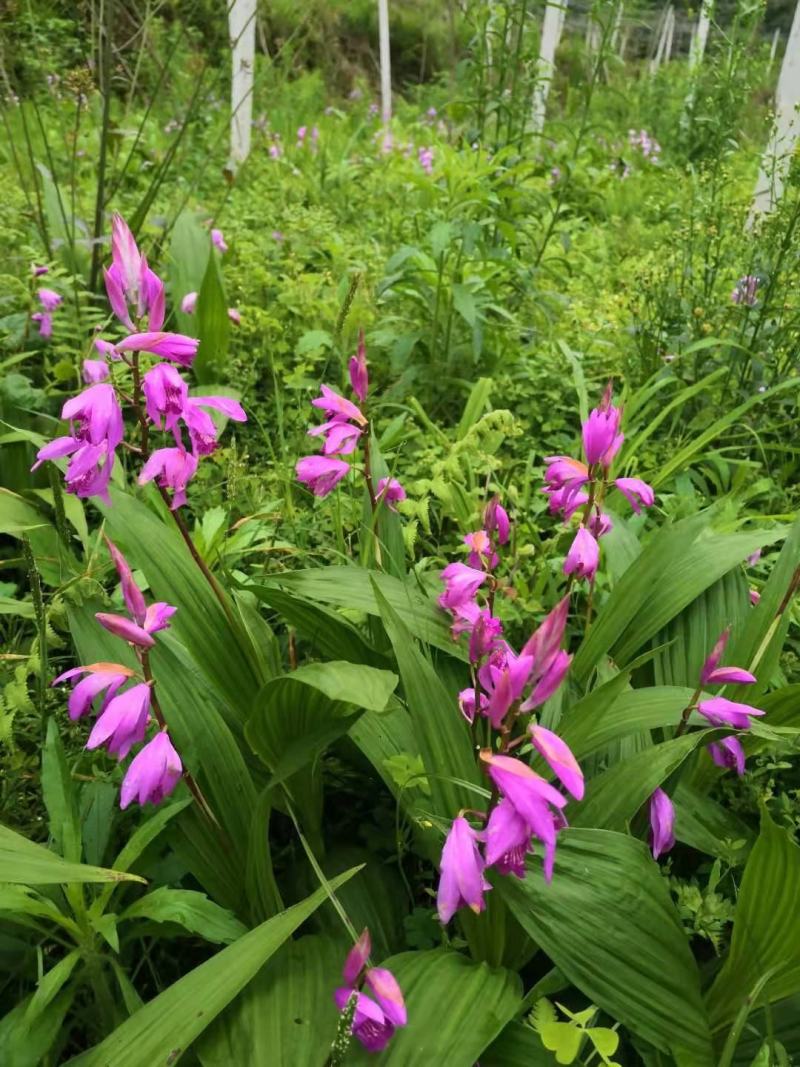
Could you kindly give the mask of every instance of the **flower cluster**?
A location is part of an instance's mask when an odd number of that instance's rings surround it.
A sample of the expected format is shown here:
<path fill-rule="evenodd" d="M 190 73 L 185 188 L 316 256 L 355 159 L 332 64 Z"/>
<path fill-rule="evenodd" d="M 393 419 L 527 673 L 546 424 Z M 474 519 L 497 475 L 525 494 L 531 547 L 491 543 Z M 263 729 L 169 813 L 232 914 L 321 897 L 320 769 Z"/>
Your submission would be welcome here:
<path fill-rule="evenodd" d="M 478 913 L 485 907 L 484 892 L 491 888 L 485 871 L 492 866 L 502 875 L 525 876 L 525 855 L 532 850 L 534 838 L 543 845 L 545 879 L 552 878 L 557 833 L 567 823 L 562 812 L 568 799 L 521 759 L 508 754 L 518 745 L 528 740 L 569 793 L 581 800 L 584 789 L 582 772 L 567 744 L 553 732 L 531 720 L 518 736 L 513 737 L 517 719 L 541 706 L 562 685 L 572 658 L 562 648 L 569 603 L 565 596 L 517 653 L 504 638 L 502 621 L 494 615 L 494 597 L 499 585 L 494 573 L 500 562 L 500 552 L 510 538 L 510 519 L 496 496 L 484 509 L 482 528 L 463 538 L 470 551 L 467 563 L 453 562 L 440 573 L 446 587 L 438 603 L 452 615 L 454 638 L 467 633 L 473 684 L 458 695 L 461 712 L 471 725 L 481 716 L 499 736 L 499 752 L 487 747 L 480 752 L 480 761 L 493 786 L 493 800 L 487 813 L 473 812 L 485 825 L 477 831 L 461 813 L 453 822 L 443 847 L 437 905 L 440 921 L 447 922 L 462 905 Z M 477 598 L 485 592 L 483 604 Z"/>
<path fill-rule="evenodd" d="M 582 509 L 581 523 L 566 557 L 563 568 L 565 574 L 593 581 L 599 564 L 599 540 L 612 529 L 612 519 L 602 511 L 609 484 L 609 469 L 623 442 L 624 434 L 620 431 L 622 411 L 612 403 L 612 388 L 610 382 L 600 403 L 582 424 L 583 461 L 564 455 L 546 457 L 545 492 L 548 496 L 551 514 L 560 513 L 566 521 Z M 628 501 L 638 515 L 642 507 L 654 504 L 654 490 L 640 478 L 625 478 L 614 479 L 613 484 Z"/>
<path fill-rule="evenodd" d="M 214 451 L 218 444 L 216 425 L 206 409 L 213 409 L 238 422 L 247 418 L 239 403 L 222 396 L 189 397 L 187 383 L 172 364 L 191 367 L 199 342 L 185 335 L 161 331 L 165 317 L 165 291 L 163 281 L 150 269 L 124 219 L 115 214 L 112 225 L 112 264 L 104 273 L 109 301 L 118 321 L 130 332 L 117 343 L 98 338 L 94 344 L 101 359 L 84 360 L 83 377 L 90 387 L 65 403 L 60 416 L 70 421 L 70 434 L 55 439 L 38 452 L 34 470 L 44 461 L 70 456 L 65 477 L 67 491 L 83 498 L 97 496 L 109 505 L 108 488 L 118 447 L 123 443 L 124 429 L 120 395 L 114 385 L 107 382 L 111 372 L 105 358 L 130 366 L 133 377 L 133 405 L 142 429 L 142 447 L 138 451 L 145 462 L 138 479 L 141 485 L 155 478 L 161 488 L 173 490 L 172 509 L 186 502 L 186 486 L 198 467 L 198 458 Z M 175 447 L 164 447 L 150 453 L 147 445 L 149 424 L 172 434 Z M 170 362 L 157 363 L 140 378 L 140 355 L 148 354 Z M 211 235 L 215 247 L 226 248 L 221 232 L 215 229 Z M 187 433 L 191 451 L 187 450 L 182 431 Z"/>
<path fill-rule="evenodd" d="M 630 146 L 639 151 L 644 158 L 655 164 L 660 162 L 661 147 L 657 140 L 651 137 L 646 130 L 642 129 L 638 131 L 631 129 L 628 132 L 628 138 Z"/>
<path fill-rule="evenodd" d="M 750 728 L 752 718 L 765 715 L 764 711 L 750 705 L 732 701 L 721 696 L 702 696 L 702 691 L 708 686 L 733 684 L 746 686 L 758 681 L 751 672 L 736 666 L 720 667 L 720 663 L 730 636 L 730 629 L 726 629 L 720 636 L 702 667 L 697 690 L 683 714 L 678 733 L 682 732 L 688 723 L 691 712 L 695 710 L 714 727 L 728 726 L 738 730 L 746 730 Z M 672 848 L 675 842 L 674 829 L 674 807 L 668 795 L 658 788 L 650 799 L 650 816 L 653 854 L 655 858 Z M 733 734 L 707 745 L 707 749 L 715 764 L 723 768 L 735 770 L 740 777 L 745 773 L 745 753 L 740 740 Z"/>
<path fill-rule="evenodd" d="M 47 340 L 52 337 L 52 319 L 53 313 L 62 302 L 62 296 L 54 290 L 47 288 L 40 288 L 36 291 L 41 310 L 31 314 L 31 320 L 39 324 L 39 335 Z M 34 267 L 34 276 L 40 276 L 48 271 L 48 267 Z"/>
<path fill-rule="evenodd" d="M 173 792 L 183 773 L 182 763 L 171 742 L 167 728 L 153 694 L 153 681 L 149 674 L 148 654 L 155 642 L 155 634 L 168 627 L 176 608 L 164 602 L 147 604 L 122 553 L 107 539 L 108 548 L 118 573 L 128 615 L 97 613 L 96 619 L 105 629 L 129 643 L 133 648 L 141 668 L 141 674 L 119 663 L 101 662 L 73 668 L 56 677 L 54 685 L 83 676 L 75 683 L 68 700 L 68 711 L 71 719 L 76 720 L 89 713 L 97 697 L 104 694 L 97 717 L 86 744 L 88 751 L 103 747 L 120 762 L 127 757 L 132 748 L 145 740 L 153 711 L 159 730 L 139 751 L 129 765 L 121 786 L 120 805 L 124 810 L 132 801 L 158 803 Z"/>
<path fill-rule="evenodd" d="M 731 294 L 731 299 L 733 303 L 750 307 L 756 306 L 758 297 L 758 290 L 760 286 L 760 280 L 758 276 L 754 275 L 745 275 L 739 279 Z"/>
<path fill-rule="evenodd" d="M 407 1025 L 407 1014 L 402 992 L 393 974 L 387 969 L 366 966 L 372 948 L 369 930 L 365 929 L 348 955 L 343 970 L 344 985 L 335 991 L 334 1000 L 339 1011 L 343 1012 L 352 998 L 356 997 L 352 1026 L 352 1033 L 369 1052 L 380 1052 L 385 1048 L 397 1028 Z M 359 991 L 365 985 L 372 995 Z"/>

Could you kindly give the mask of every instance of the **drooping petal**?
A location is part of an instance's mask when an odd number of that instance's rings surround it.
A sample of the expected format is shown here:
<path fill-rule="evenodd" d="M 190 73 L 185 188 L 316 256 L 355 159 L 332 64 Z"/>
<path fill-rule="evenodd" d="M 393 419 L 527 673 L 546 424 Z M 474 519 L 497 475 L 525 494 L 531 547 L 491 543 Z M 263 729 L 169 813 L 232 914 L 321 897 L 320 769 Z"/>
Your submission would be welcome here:
<path fill-rule="evenodd" d="M 533 725 L 530 729 L 531 738 L 534 746 L 566 789 L 578 800 L 582 800 L 584 793 L 584 778 L 583 773 L 569 746 L 555 733 L 539 725 Z"/>
<path fill-rule="evenodd" d="M 718 742 L 710 743 L 707 747 L 713 760 L 718 766 L 728 769 L 734 769 L 740 777 L 744 775 L 746 762 L 744 749 L 738 738 L 734 736 L 724 738 Z"/>
<path fill-rule="evenodd" d="M 166 731 L 161 731 L 141 749 L 131 762 L 122 784 L 120 798 L 120 808 L 125 809 L 135 798 L 141 806 L 146 803 L 159 803 L 173 792 L 184 772 L 179 755 L 174 748 Z"/>
<path fill-rule="evenodd" d="M 653 858 L 657 859 L 660 855 L 671 850 L 675 843 L 674 828 L 674 807 L 669 797 L 661 788 L 657 788 L 651 796 L 650 807 L 651 839 Z"/>
<path fill-rule="evenodd" d="M 459 816 L 453 822 L 444 844 L 440 864 L 440 877 L 437 898 L 437 908 L 440 921 L 446 924 L 460 907 L 467 906 L 477 914 L 485 908 L 484 894 L 485 888 L 483 873 L 485 864 L 478 848 L 476 833 L 463 816 Z"/>
<path fill-rule="evenodd" d="M 141 648 L 150 648 L 156 643 L 149 633 L 133 621 L 123 616 L 106 613 L 96 613 L 95 617 L 102 626 L 111 633 Z"/>
<path fill-rule="evenodd" d="M 371 953 L 371 940 L 368 928 L 365 928 L 346 958 L 343 970 L 343 977 L 346 983 L 351 986 L 355 984 L 366 964 Z"/>

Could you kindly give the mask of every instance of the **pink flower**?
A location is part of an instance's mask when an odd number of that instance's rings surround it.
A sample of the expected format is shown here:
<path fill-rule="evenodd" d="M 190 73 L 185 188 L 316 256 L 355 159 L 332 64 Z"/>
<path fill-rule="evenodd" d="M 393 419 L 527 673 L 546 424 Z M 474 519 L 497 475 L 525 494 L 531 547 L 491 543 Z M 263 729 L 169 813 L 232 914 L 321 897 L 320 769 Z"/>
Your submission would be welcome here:
<path fill-rule="evenodd" d="M 140 648 L 148 649 L 156 643 L 153 638 L 143 627 L 127 617 L 111 613 L 96 613 L 95 617 L 100 624 L 111 633 Z"/>
<path fill-rule="evenodd" d="M 479 835 L 461 815 L 453 821 L 442 851 L 440 865 L 440 877 L 437 895 L 437 911 L 441 923 L 447 923 L 460 907 L 467 906 L 478 915 L 485 907 L 484 892 L 490 887 L 483 876 L 485 865 L 478 846 Z"/>
<path fill-rule="evenodd" d="M 212 243 L 220 252 L 225 253 L 228 251 L 228 246 L 224 239 L 222 231 L 217 228 L 211 228 L 211 239 Z"/>
<path fill-rule="evenodd" d="M 191 315 L 195 313 L 198 296 L 197 292 L 193 291 L 188 293 L 182 298 L 181 305 L 181 311 L 185 314 Z"/>
<path fill-rule="evenodd" d="M 52 338 L 52 315 L 46 312 L 36 312 L 31 314 L 31 320 L 39 324 L 39 335 L 47 339 Z"/>
<path fill-rule="evenodd" d="M 136 351 L 143 351 L 161 358 L 171 360 L 185 366 L 190 366 L 194 360 L 200 341 L 181 334 L 166 332 L 146 332 L 131 334 L 116 345 L 117 352 Z"/>
<path fill-rule="evenodd" d="M 37 296 L 44 312 L 51 313 L 62 303 L 63 297 L 54 290 L 46 288 L 40 288 L 37 292 Z"/>
<path fill-rule="evenodd" d="M 569 597 L 565 596 L 553 609 L 523 647 L 522 655 L 532 656 L 533 662 L 530 678 L 533 687 L 529 696 L 519 709 L 524 712 L 532 710 L 544 703 L 559 687 L 567 673 L 572 657 L 559 648 L 564 638 L 569 607 Z"/>
<path fill-rule="evenodd" d="M 444 609 L 453 611 L 474 599 L 476 592 L 486 579 L 485 573 L 458 562 L 454 562 L 445 567 L 440 573 L 440 577 L 446 584 L 445 592 L 438 598 L 439 605 Z"/>
<path fill-rule="evenodd" d="M 127 756 L 133 744 L 141 742 L 144 738 L 149 715 L 150 701 L 150 686 L 146 683 L 140 683 L 121 693 L 114 696 L 105 706 L 90 734 L 85 748 L 92 751 L 104 744 L 110 754 L 116 755 L 120 761 Z"/>
<path fill-rule="evenodd" d="M 553 490 L 569 489 L 572 495 L 589 481 L 589 472 L 585 464 L 580 461 L 568 456 L 551 456 L 544 459 L 548 465 L 545 472 L 545 479 L 549 488 Z M 563 504 L 569 503 L 565 497 Z"/>
<path fill-rule="evenodd" d="M 106 691 L 104 706 L 115 695 L 117 691 L 134 673 L 131 669 L 120 664 L 100 662 L 89 665 L 76 667 L 64 672 L 53 680 L 52 686 L 82 674 L 86 675 L 71 690 L 68 700 L 68 714 L 73 721 L 79 719 L 89 711 L 94 700 L 101 692 Z"/>
<path fill-rule="evenodd" d="M 101 338 L 97 338 L 93 343 L 95 348 L 105 360 L 109 358 L 114 361 L 118 361 L 122 358 L 112 343 Z"/>
<path fill-rule="evenodd" d="M 397 512 L 395 503 L 405 500 L 407 496 L 406 492 L 401 484 L 397 479 L 381 478 L 377 483 L 376 501 L 385 501 L 390 511 Z"/>
<path fill-rule="evenodd" d="M 352 356 L 349 362 L 349 373 L 351 385 L 354 393 L 362 404 L 366 402 L 368 391 L 368 372 L 366 356 L 366 349 L 364 335 L 364 331 L 360 329 L 357 351 L 356 355 Z"/>
<path fill-rule="evenodd" d="M 616 487 L 627 499 L 636 514 L 641 514 L 641 505 L 648 507 L 654 504 L 654 491 L 646 482 L 637 478 L 618 478 L 614 483 Z"/>
<path fill-rule="evenodd" d="M 67 467 L 65 474 L 65 484 L 68 492 L 82 498 L 97 496 L 107 505 L 111 503 L 108 491 L 114 460 L 114 452 L 109 450 L 107 442 L 96 445 L 89 444 L 80 446 L 78 442 L 73 443 L 78 446 Z M 54 445 L 69 439 L 62 438 L 52 443 Z M 40 459 L 45 449 L 39 453 Z"/>
<path fill-rule="evenodd" d="M 109 368 L 105 361 L 87 359 L 83 361 L 82 372 L 84 381 L 88 384 L 95 384 L 103 382 L 109 377 Z"/>
<path fill-rule="evenodd" d="M 147 415 L 157 428 L 162 429 L 162 416 L 165 416 L 165 429 L 169 431 L 173 429 L 182 415 L 188 398 L 188 386 L 178 371 L 167 363 L 161 363 L 156 365 L 143 376 L 142 385 L 145 398 Z"/>
<path fill-rule="evenodd" d="M 246 413 L 238 402 L 228 397 L 206 395 L 189 398 L 183 405 L 182 416 L 190 435 L 193 451 L 199 456 L 211 454 L 217 447 L 218 443 L 216 426 L 210 415 L 201 409 L 207 407 L 220 412 L 229 418 L 239 422 L 247 421 Z M 173 425 L 173 432 L 176 442 L 180 444 L 179 435 Z"/>
<path fill-rule="evenodd" d="M 486 866 L 496 866 L 500 874 L 513 874 L 520 878 L 525 877 L 525 855 L 530 850 L 532 834 L 527 823 L 508 799 L 502 798 L 492 810 L 486 827 Z"/>
<path fill-rule="evenodd" d="M 580 527 L 577 532 L 564 562 L 563 569 L 564 574 L 569 575 L 574 573 L 578 577 L 585 577 L 592 581 L 596 573 L 599 562 L 599 547 L 596 539 L 587 529 Z"/>
<path fill-rule="evenodd" d="M 483 515 L 483 527 L 488 533 L 497 535 L 497 543 L 502 546 L 508 542 L 510 534 L 510 522 L 508 514 L 499 502 L 499 498 L 496 494 L 485 507 Z"/>
<path fill-rule="evenodd" d="M 105 540 L 111 557 L 119 576 L 123 597 L 127 610 L 138 625 L 144 626 L 147 608 L 144 596 L 135 581 L 129 564 L 115 544 L 106 536 Z"/>
<path fill-rule="evenodd" d="M 32 264 L 32 273 L 34 277 L 41 277 L 49 272 L 49 267 L 45 265 L 40 265 Z"/>
<path fill-rule="evenodd" d="M 746 670 L 736 667 L 719 667 L 718 665 L 730 637 L 730 628 L 726 628 L 720 636 L 711 652 L 703 665 L 700 676 L 700 685 L 751 684 L 757 681 L 756 677 Z"/>
<path fill-rule="evenodd" d="M 459 709 L 466 720 L 471 724 L 474 722 L 476 712 L 475 697 L 475 689 L 474 686 L 465 689 L 459 692 L 458 697 Z M 480 712 L 484 714 L 488 702 L 488 698 L 485 693 L 480 693 L 479 698 Z"/>
<path fill-rule="evenodd" d="M 731 299 L 733 303 L 745 305 L 751 307 L 755 305 L 757 301 L 757 292 L 760 285 L 760 279 L 754 275 L 746 275 L 740 279 L 731 294 Z"/>
<path fill-rule="evenodd" d="M 173 792 L 181 777 L 183 770 L 181 761 L 166 732 L 162 730 L 147 744 L 138 753 L 131 762 L 122 784 L 120 799 L 120 807 L 124 810 L 135 798 L 141 806 L 148 802 L 159 803 Z"/>
<path fill-rule="evenodd" d="M 583 423 L 582 432 L 583 448 L 587 463 L 591 466 L 599 463 L 607 468 L 623 443 L 624 436 L 619 430 L 622 412 L 610 402 L 610 395 L 608 400 L 604 399 L 600 406 L 591 411 L 587 420 Z"/>
<path fill-rule="evenodd" d="M 316 436 L 325 435 L 323 450 L 323 455 L 347 455 L 353 452 L 363 431 L 361 427 L 356 426 L 340 418 L 334 418 L 307 431 L 309 436 Z"/>
<path fill-rule="evenodd" d="M 735 770 L 740 777 L 745 774 L 745 755 L 743 747 L 739 739 L 734 736 L 729 736 L 716 743 L 711 743 L 706 747 L 715 764 L 721 767 Z"/>
<path fill-rule="evenodd" d="M 668 795 L 658 787 L 651 796 L 650 808 L 651 839 L 653 858 L 657 859 L 660 855 L 671 850 L 675 844 L 674 827 L 674 807 Z"/>
<path fill-rule="evenodd" d="M 122 442 L 124 430 L 122 414 L 113 386 L 104 383 L 91 386 L 76 396 L 66 401 L 62 408 L 61 417 L 71 421 L 71 434 L 77 441 L 97 445 L 105 443 L 111 452 Z"/>
<path fill-rule="evenodd" d="M 186 489 L 189 482 L 196 472 L 198 462 L 197 457 L 181 448 L 165 448 L 154 451 L 139 474 L 138 481 L 141 486 L 154 479 L 163 488 L 173 489 L 172 510 L 186 503 Z"/>
<path fill-rule="evenodd" d="M 587 527 L 591 534 L 598 540 L 607 534 L 613 527 L 613 523 L 611 519 L 607 514 L 600 512 L 595 512 L 590 515 Z"/>
<path fill-rule="evenodd" d="M 237 308 L 232 307 L 227 308 L 227 314 L 229 319 L 233 324 L 237 326 L 241 325 L 241 315 Z"/>
<path fill-rule="evenodd" d="M 494 552 L 491 537 L 484 529 L 466 535 L 463 540 L 471 550 L 468 558 L 469 567 L 478 568 L 484 567 L 490 570 L 499 564 L 499 556 Z"/>
<path fill-rule="evenodd" d="M 762 555 L 762 549 L 757 549 L 756 551 L 747 557 L 746 562 L 748 566 L 754 566 L 760 559 Z"/>
<path fill-rule="evenodd" d="M 495 785 L 525 823 L 531 835 L 535 835 L 543 842 L 545 850 L 544 863 L 544 874 L 547 881 L 552 879 L 557 830 L 564 824 L 561 809 L 568 803 L 562 795 L 521 760 L 506 756 L 493 754 L 489 749 L 483 749 L 480 757 L 488 767 L 489 775 Z"/>
<path fill-rule="evenodd" d="M 489 695 L 489 699 L 485 712 L 494 729 L 500 729 L 504 719 L 513 704 L 519 701 L 530 676 L 533 665 L 533 657 L 525 655 L 517 656 L 508 648 L 500 665 L 494 665 L 491 661 L 481 669 L 480 677 Z"/>
<path fill-rule="evenodd" d="M 365 426 L 367 422 L 366 418 L 357 406 L 325 385 L 321 385 L 321 396 L 312 400 L 312 405 L 323 410 L 328 419 L 334 419 L 338 417 L 345 419 L 351 419 L 361 426 Z"/>
<path fill-rule="evenodd" d="M 699 702 L 697 710 L 714 726 L 722 726 L 726 725 L 745 730 L 749 728 L 751 717 L 763 716 L 765 712 L 750 705 L 734 702 L 720 696 L 716 696 Z"/>
<path fill-rule="evenodd" d="M 753 588 L 749 589 L 749 599 L 752 606 L 754 606 L 758 604 L 761 598 L 761 595 L 759 591 Z"/>
<path fill-rule="evenodd" d="M 371 953 L 371 941 L 369 930 L 365 928 L 346 958 L 343 970 L 343 977 L 348 986 L 354 986 L 366 965 Z"/>
<path fill-rule="evenodd" d="M 148 266 L 146 257 L 142 255 L 128 226 L 119 215 L 115 214 L 112 220 L 112 265 L 104 273 L 107 294 L 113 311 L 121 323 L 131 331 L 135 329 L 133 320 L 142 321 L 147 314 L 148 329 L 156 331 L 161 329 L 165 315 L 165 294 L 163 282 Z"/>
<path fill-rule="evenodd" d="M 530 726 L 531 738 L 534 746 L 566 789 L 578 800 L 582 800 L 584 793 L 584 777 L 579 765 L 567 744 L 553 732 L 537 724 Z"/>
<path fill-rule="evenodd" d="M 295 468 L 297 477 L 300 482 L 308 485 L 315 496 L 326 497 L 347 474 L 351 468 L 347 462 L 322 456 L 308 456 L 298 461 Z"/>
<path fill-rule="evenodd" d="M 486 656 L 493 652 L 499 645 L 503 629 L 501 621 L 497 618 L 492 616 L 488 610 L 479 610 L 471 630 L 469 644 L 469 657 L 471 663 L 477 664 Z"/>

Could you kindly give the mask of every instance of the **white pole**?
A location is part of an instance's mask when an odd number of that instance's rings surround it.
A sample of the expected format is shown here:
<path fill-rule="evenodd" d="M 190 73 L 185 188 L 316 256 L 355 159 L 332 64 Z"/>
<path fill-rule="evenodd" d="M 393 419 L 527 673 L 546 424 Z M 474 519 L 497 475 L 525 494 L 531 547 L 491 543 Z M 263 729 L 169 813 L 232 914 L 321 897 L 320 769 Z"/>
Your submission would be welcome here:
<path fill-rule="evenodd" d="M 379 42 L 380 75 L 381 89 L 381 113 L 384 126 L 388 127 L 391 121 L 392 113 L 391 80 L 391 65 L 389 19 L 388 0 L 378 0 Z"/>
<path fill-rule="evenodd" d="M 616 50 L 619 43 L 623 17 L 624 8 L 624 4 L 623 0 L 619 0 L 614 17 L 614 23 L 609 46 L 612 50 Z"/>
<path fill-rule="evenodd" d="M 774 62 L 777 51 L 780 38 L 780 29 L 776 29 L 773 36 L 768 64 L 767 67 L 767 74 L 770 71 Z"/>
<path fill-rule="evenodd" d="M 711 19 L 713 11 L 713 0 L 703 0 L 695 31 L 693 35 L 689 56 L 689 72 L 693 73 L 702 63 L 707 42 Z"/>
<path fill-rule="evenodd" d="M 748 225 L 752 223 L 754 216 L 772 211 L 782 194 L 785 175 L 800 129 L 800 120 L 797 110 L 800 105 L 800 0 L 796 7 L 776 91 L 775 120 L 771 138 L 762 159 Z"/>
<path fill-rule="evenodd" d="M 228 12 L 230 42 L 232 53 L 230 159 L 237 164 L 242 162 L 249 156 L 252 118 L 257 0 L 232 0 Z"/>
<path fill-rule="evenodd" d="M 563 28 L 568 0 L 547 0 L 543 22 L 536 81 L 533 97 L 532 114 L 532 128 L 535 133 L 541 133 L 544 126 L 547 100 L 551 83 L 555 68 L 555 57 Z"/>
<path fill-rule="evenodd" d="M 657 45 L 655 52 L 649 63 L 649 72 L 651 75 L 656 73 L 660 66 L 662 61 L 666 42 L 666 37 L 669 26 L 671 7 L 669 4 L 662 12 L 657 23 L 656 32 L 658 36 Z"/>
<path fill-rule="evenodd" d="M 675 24 L 675 12 L 674 7 L 670 6 L 668 14 L 668 23 L 665 42 L 663 60 L 665 62 L 669 62 L 671 58 L 672 53 Z"/>

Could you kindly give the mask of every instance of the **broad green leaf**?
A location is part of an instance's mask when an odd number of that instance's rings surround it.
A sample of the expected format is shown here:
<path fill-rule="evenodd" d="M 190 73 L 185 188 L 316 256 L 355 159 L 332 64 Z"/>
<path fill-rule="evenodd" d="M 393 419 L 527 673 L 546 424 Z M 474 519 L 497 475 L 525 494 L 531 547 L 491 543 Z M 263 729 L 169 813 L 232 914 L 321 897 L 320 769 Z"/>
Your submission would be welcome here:
<path fill-rule="evenodd" d="M 525 879 L 497 878 L 493 892 L 500 894 L 531 938 L 543 949 L 561 972 L 590 1000 L 643 1039 L 690 1067 L 712 1067 L 710 1034 L 701 997 L 698 970 L 665 883 L 644 844 L 622 834 L 596 829 L 566 829 L 559 834 L 553 883 L 545 883 L 539 858 L 529 859 Z"/>
<path fill-rule="evenodd" d="M 463 787 L 441 777 L 444 773 L 467 782 L 480 783 L 469 727 L 458 709 L 455 694 L 445 687 L 433 666 L 422 654 L 406 624 L 385 598 L 377 582 L 374 587 L 376 600 L 396 657 L 409 716 L 430 783 L 432 807 L 435 813 L 448 821 L 456 816 L 461 807 L 474 803 L 474 797 Z"/>
<path fill-rule="evenodd" d="M 700 851 L 719 857 L 729 864 L 735 866 L 741 864 L 747 856 L 755 837 L 751 828 L 734 814 L 712 798 L 703 794 L 685 781 L 680 781 L 671 797 L 675 808 L 675 834 L 677 839 Z"/>
<path fill-rule="evenodd" d="M 197 381 L 203 384 L 225 380 L 227 371 L 230 325 L 227 303 L 218 255 L 212 250 L 208 258 L 205 271 L 198 295 L 195 317 L 196 321 L 195 330 L 190 335 L 199 337 L 200 343 L 192 368 Z"/>
<path fill-rule="evenodd" d="M 517 1011 L 521 1002 L 521 984 L 517 975 L 507 970 L 473 962 L 459 953 L 442 949 L 422 952 L 407 952 L 390 958 L 381 964 L 394 974 L 403 992 L 407 1007 L 408 1025 L 396 1031 L 387 1049 L 376 1057 L 352 1045 L 346 1062 L 356 1065 L 374 1064 L 378 1067 L 408 1067 L 412 1064 L 440 1064 L 449 1067 L 472 1067 Z"/>
<path fill-rule="evenodd" d="M 341 983 L 341 969 L 349 946 L 345 940 L 326 936 L 310 935 L 288 944 L 263 968 L 232 1005 L 209 1029 L 198 1044 L 197 1053 L 203 1067 L 230 1067 L 241 1064 L 250 1067 L 275 1067 L 282 1064 L 306 1067 L 324 1067 L 336 1030 L 338 1014 L 333 1001 L 333 992 Z"/>
<path fill-rule="evenodd" d="M 323 663 L 316 662 L 300 666 L 287 677 L 316 689 L 332 700 L 341 701 L 375 712 L 384 712 L 399 680 L 398 676 L 390 671 L 344 661 L 330 661 Z"/>
<path fill-rule="evenodd" d="M 492 378 L 480 377 L 472 388 L 457 428 L 456 433 L 457 440 L 462 440 L 473 426 L 477 423 L 485 412 L 494 383 Z"/>
<path fill-rule="evenodd" d="M 566 715 L 559 726 L 559 732 L 579 759 L 619 738 L 660 727 L 677 727 L 682 712 L 690 702 L 694 692 L 692 688 L 670 687 L 648 687 L 614 692 L 611 681 L 585 698 Z M 689 720 L 691 725 L 708 723 L 694 712 Z M 609 696 L 601 702 L 593 697 L 607 688 Z"/>
<path fill-rule="evenodd" d="M 143 878 L 125 872 L 100 868 L 67 861 L 44 847 L 30 841 L 6 827 L 0 824 L 0 871 L 4 882 L 17 885 L 46 885 L 128 881 L 145 882 Z"/>
<path fill-rule="evenodd" d="M 402 580 L 392 576 L 353 566 L 331 566 L 323 568 L 285 572 L 261 581 L 260 585 L 266 588 L 278 586 L 309 600 L 361 611 L 376 616 L 381 615 L 372 584 L 373 580 L 388 603 L 418 640 L 443 650 L 458 658 L 466 659 L 466 652 L 452 639 L 447 616 L 436 604 L 434 599 L 421 590 L 412 577 Z"/>
<path fill-rule="evenodd" d="M 72 780 L 66 762 L 63 745 L 55 718 L 51 716 L 48 720 L 45 744 L 42 756 L 42 791 L 49 818 L 49 826 L 55 845 L 63 857 L 72 862 L 78 862 L 81 857 L 81 839 Z"/>
<path fill-rule="evenodd" d="M 197 891 L 160 887 L 138 899 L 122 913 L 118 920 L 146 919 L 158 922 L 175 923 L 211 942 L 227 944 L 246 934 L 247 928 L 235 918 L 231 912 L 221 907 Z"/>
<path fill-rule="evenodd" d="M 75 967 L 82 960 L 82 952 L 76 948 L 65 956 L 42 976 L 26 1009 L 25 1016 L 26 1023 L 33 1024 L 55 998 L 70 977 Z"/>
<path fill-rule="evenodd" d="M 767 1002 L 776 1001 L 800 992 L 800 914 L 796 905 L 800 896 L 800 848 L 785 829 L 776 825 L 764 809 L 762 813 L 760 833 L 747 861 L 736 905 L 731 946 L 726 960 L 706 998 L 714 1032 L 722 1031 L 735 1017 L 754 986 L 770 971 L 774 972 L 767 982 L 762 995 Z"/>
<path fill-rule="evenodd" d="M 18 537 L 26 531 L 40 527 L 50 525 L 39 510 L 22 497 L 0 486 L 0 533 Z"/>
<path fill-rule="evenodd" d="M 319 889 L 307 899 L 265 922 L 172 984 L 124 1022 L 101 1043 L 70 1062 L 75 1067 L 139 1067 L 177 1062 L 193 1042 L 252 979 L 270 958 L 327 897 L 325 889 Z M 335 890 L 357 872 L 353 869 L 331 882 Z"/>
<path fill-rule="evenodd" d="M 169 252 L 169 286 L 173 309 L 176 317 L 176 326 L 179 331 L 190 336 L 196 336 L 197 322 L 195 316 L 186 314 L 180 310 L 181 301 L 189 292 L 199 293 L 212 249 L 208 232 L 194 212 L 183 210 L 173 226 Z"/>
<path fill-rule="evenodd" d="M 568 811 L 569 825 L 594 827 L 624 831 L 627 823 L 645 803 L 656 788 L 660 786 L 697 746 L 717 736 L 713 729 L 693 732 L 648 748 L 617 763 L 601 774 L 586 782 L 586 795 L 580 803 L 570 805 Z"/>
<path fill-rule="evenodd" d="M 0 1062 L 6 1067 L 41 1067 L 49 1050 L 62 1031 L 65 1018 L 74 998 L 75 986 L 68 986 L 38 1014 L 35 1019 L 30 1021 L 25 1017 L 34 994 L 23 999 L 0 1020 Z"/>
<path fill-rule="evenodd" d="M 272 789 L 264 788 L 258 798 L 251 819 L 245 875 L 245 885 L 251 922 L 257 923 L 273 916 L 284 908 L 273 870 L 269 833 L 272 804 Z"/>
<path fill-rule="evenodd" d="M 49 898 L 24 885 L 0 884 L 0 912 L 18 917 L 28 915 L 54 922 L 68 930 L 75 938 L 80 938 L 80 929 L 72 919 L 62 913 L 57 904 Z"/>
<path fill-rule="evenodd" d="M 124 552 L 133 566 L 141 570 L 147 579 L 153 599 L 166 601 L 179 607 L 171 621 L 170 633 L 185 646 L 196 665 L 226 698 L 219 709 L 231 726 L 240 728 L 249 710 L 250 701 L 259 688 L 259 678 L 250 661 L 248 635 L 242 626 L 232 626 L 217 598 L 192 558 L 175 526 L 166 524 L 143 503 L 118 490 L 111 490 L 113 506 L 104 510 L 109 535 Z"/>

